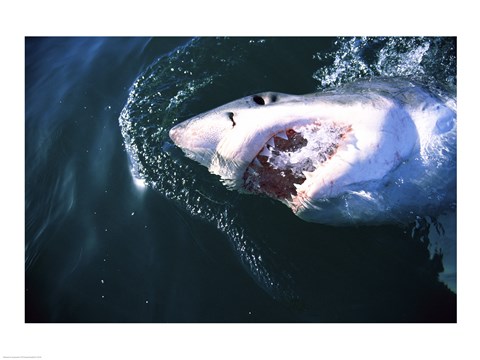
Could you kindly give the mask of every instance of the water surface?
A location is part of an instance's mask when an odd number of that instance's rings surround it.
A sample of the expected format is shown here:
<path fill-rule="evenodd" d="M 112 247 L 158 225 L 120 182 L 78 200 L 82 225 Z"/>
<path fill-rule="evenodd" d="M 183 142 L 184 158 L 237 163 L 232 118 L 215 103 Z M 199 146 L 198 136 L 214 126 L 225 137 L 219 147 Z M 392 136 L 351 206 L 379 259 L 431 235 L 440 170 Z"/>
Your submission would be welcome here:
<path fill-rule="evenodd" d="M 243 96 L 267 90 L 298 94 L 308 93 L 370 76 L 407 76 L 423 82 L 440 94 L 456 92 L 456 44 L 453 38 L 199 38 L 26 38 L 26 58 L 26 175 L 25 306 L 26 322 L 389 322 L 456 321 L 455 213 L 445 215 L 439 223 L 427 218 L 405 227 L 386 226 L 342 228 L 307 223 L 295 217 L 286 207 L 267 198 L 243 195 L 226 190 L 206 169 L 184 157 L 168 138 L 168 129 L 184 119 Z"/>

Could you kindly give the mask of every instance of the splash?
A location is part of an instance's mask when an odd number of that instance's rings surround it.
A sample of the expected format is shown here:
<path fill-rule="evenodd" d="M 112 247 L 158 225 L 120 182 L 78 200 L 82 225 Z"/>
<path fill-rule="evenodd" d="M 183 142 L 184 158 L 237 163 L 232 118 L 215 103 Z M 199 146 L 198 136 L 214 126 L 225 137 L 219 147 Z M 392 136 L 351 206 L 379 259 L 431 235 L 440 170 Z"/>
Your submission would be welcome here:
<path fill-rule="evenodd" d="M 407 77 L 421 82 L 432 87 L 436 87 L 440 84 L 450 91 L 454 91 L 456 86 L 456 38 L 400 37 L 363 37 L 355 38 L 340 38 L 334 44 L 334 50 L 326 53 L 318 53 L 314 56 L 322 65 L 312 76 L 320 83 L 318 89 L 335 87 L 362 78 L 379 77 Z"/>

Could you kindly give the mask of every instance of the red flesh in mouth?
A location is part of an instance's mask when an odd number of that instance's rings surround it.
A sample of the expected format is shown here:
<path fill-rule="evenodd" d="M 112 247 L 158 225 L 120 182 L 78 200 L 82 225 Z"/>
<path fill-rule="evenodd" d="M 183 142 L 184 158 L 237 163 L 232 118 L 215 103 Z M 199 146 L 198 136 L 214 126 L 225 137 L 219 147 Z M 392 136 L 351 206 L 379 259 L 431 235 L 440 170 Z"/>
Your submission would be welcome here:
<path fill-rule="evenodd" d="M 291 169 L 284 169 L 274 168 L 268 161 L 268 157 L 263 155 L 257 155 L 258 163 L 254 161 L 251 163 L 244 175 L 245 187 L 246 190 L 254 193 L 264 193 L 269 196 L 275 198 L 287 198 L 296 193 L 295 183 L 300 184 L 304 182 L 306 178 L 303 175 L 299 176 L 293 173 Z M 270 149 L 274 155 L 276 150 L 284 152 L 293 151 L 307 145 L 307 140 L 302 137 L 300 133 L 295 132 L 292 128 L 286 131 L 288 141 L 280 137 L 274 136 L 274 141 L 275 147 Z"/>

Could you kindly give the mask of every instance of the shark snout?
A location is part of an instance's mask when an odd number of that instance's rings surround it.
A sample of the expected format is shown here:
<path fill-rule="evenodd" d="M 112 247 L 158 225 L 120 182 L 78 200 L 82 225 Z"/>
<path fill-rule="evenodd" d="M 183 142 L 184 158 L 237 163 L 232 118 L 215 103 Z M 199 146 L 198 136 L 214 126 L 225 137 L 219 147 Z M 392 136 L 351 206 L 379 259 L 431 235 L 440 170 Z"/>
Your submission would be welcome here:
<path fill-rule="evenodd" d="M 171 128 L 169 132 L 169 136 L 174 143 L 178 145 L 181 141 L 181 139 L 185 129 L 185 125 L 184 123 L 180 123 Z"/>

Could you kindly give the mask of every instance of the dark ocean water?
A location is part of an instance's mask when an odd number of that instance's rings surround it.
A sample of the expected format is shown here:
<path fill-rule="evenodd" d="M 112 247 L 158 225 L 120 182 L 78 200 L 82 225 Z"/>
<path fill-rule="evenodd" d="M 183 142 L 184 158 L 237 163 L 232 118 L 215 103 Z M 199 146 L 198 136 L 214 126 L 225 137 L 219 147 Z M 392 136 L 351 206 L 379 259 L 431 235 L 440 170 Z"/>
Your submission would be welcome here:
<path fill-rule="evenodd" d="M 169 128 L 182 120 L 248 94 L 268 90 L 298 94 L 311 92 L 369 76 L 408 76 L 432 86 L 438 93 L 454 93 L 456 81 L 456 39 L 406 38 L 341 39 L 325 38 L 228 39 L 142 38 L 26 38 L 25 45 L 26 104 L 25 113 L 25 214 L 25 322 L 456 322 L 456 224 L 454 212 L 436 221 L 422 218 L 406 227 L 386 226 L 340 228 L 302 222 L 285 207 L 266 198 L 242 195 L 225 189 L 206 169 L 185 158 L 167 137 Z"/>

